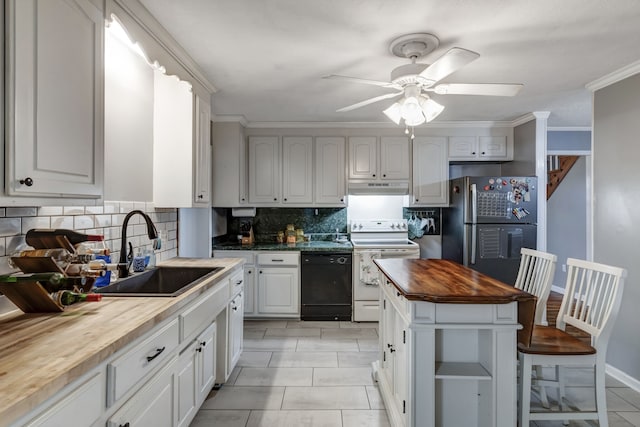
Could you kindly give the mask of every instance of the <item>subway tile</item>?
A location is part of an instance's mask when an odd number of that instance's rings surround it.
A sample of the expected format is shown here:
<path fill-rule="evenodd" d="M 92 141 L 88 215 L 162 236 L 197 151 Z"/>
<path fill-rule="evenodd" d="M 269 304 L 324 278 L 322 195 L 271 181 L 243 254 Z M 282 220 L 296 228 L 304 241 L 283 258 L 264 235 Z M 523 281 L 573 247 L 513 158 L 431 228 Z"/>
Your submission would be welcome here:
<path fill-rule="evenodd" d="M 112 216 L 110 215 L 95 215 L 94 218 L 96 227 L 108 227 L 112 225 Z"/>
<path fill-rule="evenodd" d="M 133 210 L 134 208 L 134 203 L 132 202 L 120 202 L 119 207 L 119 212 L 121 213 L 125 213 L 125 214 Z"/>
<path fill-rule="evenodd" d="M 95 227 L 95 223 L 94 218 L 92 215 L 80 215 L 73 218 L 74 222 L 74 229 L 78 230 L 82 230 Z"/>
<path fill-rule="evenodd" d="M 15 217 L 36 216 L 37 214 L 37 207 L 23 207 L 17 208 L 11 207 L 7 207 L 5 213 L 7 217 Z"/>
<path fill-rule="evenodd" d="M 133 226 L 132 235 L 137 235 L 135 236 L 143 235 L 147 235 L 147 230 L 146 223 L 144 224 L 137 224 Z"/>
<path fill-rule="evenodd" d="M 112 217 L 111 222 L 112 220 L 112 226 L 122 226 L 124 219 L 126 215 L 122 214 L 112 214 L 111 217 Z"/>
<path fill-rule="evenodd" d="M 17 235 L 19 236 L 6 237 L 5 242 L 6 247 L 5 250 L 7 255 L 10 255 L 14 253 L 19 249 L 23 248 L 26 244 L 24 235 Z"/>
<path fill-rule="evenodd" d="M 6 215 L 6 208 L 0 208 L 0 217 L 5 217 Z"/>
<path fill-rule="evenodd" d="M 154 212 L 156 208 L 155 209 L 155 204 L 152 202 L 146 202 L 144 211 L 148 213 L 153 212 Z"/>
<path fill-rule="evenodd" d="M 111 214 L 118 213 L 119 211 L 119 203 L 117 202 L 105 202 L 104 204 L 104 208 L 103 212 L 106 214 Z"/>
<path fill-rule="evenodd" d="M 63 215 L 63 208 L 60 206 L 46 206 L 42 207 L 38 207 L 38 216 L 58 216 Z"/>
<path fill-rule="evenodd" d="M 74 227 L 73 217 L 71 216 L 52 216 L 51 219 L 51 228 L 56 228 L 73 229 Z"/>
<path fill-rule="evenodd" d="M 8 236 L 17 235 L 21 233 L 21 218 L 0 218 L 0 236 Z"/>
<path fill-rule="evenodd" d="M 46 216 L 44 217 L 26 217 L 22 218 L 22 234 L 26 234 L 29 230 L 37 228 L 46 228 L 46 229 L 50 228 L 50 217 Z"/>
<path fill-rule="evenodd" d="M 104 206 L 102 205 L 98 205 L 96 206 L 89 206 L 85 207 L 85 213 L 88 214 L 103 214 L 104 212 Z"/>
<path fill-rule="evenodd" d="M 64 206 L 63 209 L 63 214 L 66 215 L 83 215 L 85 214 L 85 210 L 84 206 Z"/>
<path fill-rule="evenodd" d="M 146 209 L 146 203 L 144 202 L 134 202 L 134 205 L 133 209 L 138 210 L 140 210 L 144 212 Z"/>

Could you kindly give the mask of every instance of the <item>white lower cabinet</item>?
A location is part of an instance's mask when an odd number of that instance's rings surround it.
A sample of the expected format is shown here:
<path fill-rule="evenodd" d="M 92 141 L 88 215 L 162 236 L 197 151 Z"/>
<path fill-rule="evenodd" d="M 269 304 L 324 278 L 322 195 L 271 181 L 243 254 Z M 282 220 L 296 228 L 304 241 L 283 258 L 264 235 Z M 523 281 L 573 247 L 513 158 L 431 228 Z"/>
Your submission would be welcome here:
<path fill-rule="evenodd" d="M 262 315 L 275 315 L 280 316 L 295 317 L 299 316 L 299 267 L 274 267 L 262 265 L 258 267 L 258 313 Z"/>
<path fill-rule="evenodd" d="M 516 357 L 517 303 L 501 304 L 451 304 L 406 300 L 389 281 L 385 280 L 381 288 L 379 361 L 374 364 L 379 387 L 391 424 L 396 427 L 439 427 L 443 426 L 512 427 L 516 424 Z"/>
<path fill-rule="evenodd" d="M 231 370 L 235 367 L 239 359 L 243 349 L 243 333 L 244 327 L 243 323 L 244 315 L 244 292 L 239 292 L 229 305 L 229 337 L 228 354 Z"/>
<path fill-rule="evenodd" d="M 112 416 L 108 420 L 107 427 L 141 427 L 145 426 L 164 427 L 173 427 L 177 422 L 175 377 L 174 375 L 175 365 L 177 358 L 172 358 L 161 371 L 150 380 Z"/>
<path fill-rule="evenodd" d="M 216 341 L 216 323 L 214 322 L 185 349 L 179 357 L 175 372 L 177 389 L 176 393 L 178 426 L 188 426 L 192 420 L 211 389 L 215 381 Z"/>

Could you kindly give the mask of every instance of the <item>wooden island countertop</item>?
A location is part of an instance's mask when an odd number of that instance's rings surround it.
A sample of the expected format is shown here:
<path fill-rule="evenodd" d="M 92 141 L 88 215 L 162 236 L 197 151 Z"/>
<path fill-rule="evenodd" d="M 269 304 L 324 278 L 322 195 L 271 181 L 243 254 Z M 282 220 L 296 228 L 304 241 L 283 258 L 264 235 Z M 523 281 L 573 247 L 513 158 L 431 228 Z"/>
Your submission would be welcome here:
<path fill-rule="evenodd" d="M 536 298 L 530 294 L 450 260 L 432 259 L 381 259 L 373 261 L 407 300 L 421 300 L 436 303 L 480 304 L 485 303 L 498 304 L 516 301 L 525 301 Z"/>
<path fill-rule="evenodd" d="M 30 411 L 127 345 L 143 335 L 217 284 L 220 278 L 242 266 L 243 260 L 235 258 L 217 259 L 174 258 L 159 264 L 167 266 L 210 267 L 224 267 L 210 277 L 177 297 L 103 297 L 102 301 L 74 304 L 60 313 L 23 313 L 19 310 L 0 316 L 0 426 L 5 426 Z"/>
<path fill-rule="evenodd" d="M 450 260 L 432 259 L 379 259 L 374 262 L 402 296 L 411 301 L 422 301 L 434 303 L 465 304 L 505 304 L 513 302 L 518 302 L 518 322 L 523 326 L 518 332 L 518 342 L 529 346 L 533 329 L 536 302 L 537 298 L 533 295 Z"/>

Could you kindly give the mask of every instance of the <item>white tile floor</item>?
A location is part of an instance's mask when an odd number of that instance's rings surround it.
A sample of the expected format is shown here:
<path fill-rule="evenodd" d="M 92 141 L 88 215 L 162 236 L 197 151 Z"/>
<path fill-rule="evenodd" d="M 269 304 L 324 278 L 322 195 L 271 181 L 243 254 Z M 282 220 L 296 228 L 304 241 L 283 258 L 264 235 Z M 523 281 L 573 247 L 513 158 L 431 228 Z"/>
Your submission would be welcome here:
<path fill-rule="evenodd" d="M 191 427 L 390 427 L 381 397 L 371 375 L 371 362 L 377 358 L 377 323 L 275 321 L 245 321 L 244 352 L 230 379 L 220 390 L 212 392 L 193 421 Z M 610 427 L 640 427 L 640 394 L 609 377 L 607 381 L 607 397 Z M 588 381 L 590 377 L 588 371 L 575 369 L 570 371 L 569 383 L 577 385 L 568 388 L 568 394 L 575 404 L 584 409 L 593 404 Z M 539 422 L 531 426 L 542 427 L 561 427 L 562 422 Z M 591 425 L 584 422 L 572 422 L 569 426 L 580 427 Z"/>

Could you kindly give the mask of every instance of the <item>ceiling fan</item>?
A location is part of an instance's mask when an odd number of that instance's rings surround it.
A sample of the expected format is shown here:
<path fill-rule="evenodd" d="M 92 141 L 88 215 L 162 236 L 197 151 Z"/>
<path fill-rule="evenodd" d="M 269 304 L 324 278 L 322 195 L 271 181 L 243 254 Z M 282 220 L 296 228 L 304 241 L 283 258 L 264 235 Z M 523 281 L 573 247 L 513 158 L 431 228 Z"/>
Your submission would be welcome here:
<path fill-rule="evenodd" d="M 413 127 L 434 120 L 445 108 L 428 96 L 429 91 L 443 96 L 448 94 L 461 95 L 516 96 L 523 84 L 486 83 L 482 84 L 458 83 L 449 83 L 435 84 L 479 57 L 478 53 L 454 46 L 431 64 L 417 63 L 417 60 L 435 50 L 439 44 L 439 40 L 433 35 L 425 33 L 403 35 L 390 43 L 390 52 L 396 56 L 410 59 L 412 63 L 397 67 L 391 73 L 391 81 L 387 82 L 337 75 L 329 75 L 322 77 L 328 79 L 336 79 L 378 86 L 398 91 L 378 96 L 335 110 L 339 112 L 347 112 L 376 102 L 396 97 L 400 99 L 382 112 L 398 125 L 402 119 L 407 127 Z"/>

